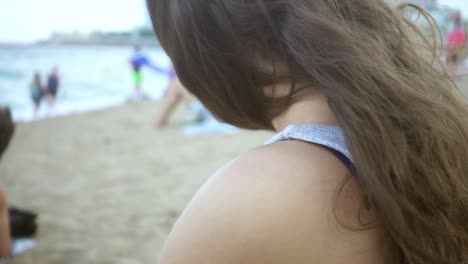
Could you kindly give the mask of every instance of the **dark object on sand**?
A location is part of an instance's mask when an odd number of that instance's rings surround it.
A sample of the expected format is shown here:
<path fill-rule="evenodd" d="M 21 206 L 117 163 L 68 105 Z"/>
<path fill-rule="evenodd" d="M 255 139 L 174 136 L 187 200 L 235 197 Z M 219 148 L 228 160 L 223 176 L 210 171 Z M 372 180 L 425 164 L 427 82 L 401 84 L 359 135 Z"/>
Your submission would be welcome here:
<path fill-rule="evenodd" d="M 11 139 L 13 135 L 14 129 L 14 125 L 11 114 L 9 108 L 0 108 L 0 158 L 7 147 L 9 142 Z"/>
<path fill-rule="evenodd" d="M 32 237 L 36 234 L 37 230 L 37 225 L 36 221 L 37 215 L 34 213 L 23 210 L 21 210 L 14 208 L 10 208 L 9 211 L 10 226 L 11 232 L 11 237 L 16 238 L 28 238 Z"/>
<path fill-rule="evenodd" d="M 34 213 L 14 208 L 9 208 L 9 219 L 11 236 L 14 238 L 27 238 L 31 237 L 35 235 L 37 231 L 37 225 L 36 221 L 37 215 Z M 14 122 L 13 122 L 10 110 L 7 108 L 0 108 L 0 158 L 3 153 L 6 149 L 13 135 L 14 129 Z"/>

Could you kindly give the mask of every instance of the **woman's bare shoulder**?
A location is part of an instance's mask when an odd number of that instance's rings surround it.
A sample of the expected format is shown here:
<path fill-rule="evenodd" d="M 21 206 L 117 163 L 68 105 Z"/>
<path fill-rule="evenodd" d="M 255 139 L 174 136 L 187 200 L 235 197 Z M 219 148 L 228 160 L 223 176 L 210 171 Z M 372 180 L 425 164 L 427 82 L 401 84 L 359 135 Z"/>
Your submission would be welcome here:
<path fill-rule="evenodd" d="M 342 227 L 334 220 L 334 202 L 339 188 L 347 176 L 347 170 L 336 158 L 321 147 L 301 142 L 288 141 L 260 147 L 241 156 L 217 172 L 199 191 L 178 220 L 169 237 L 161 256 L 161 263 L 265 263 L 328 263 L 338 254 L 345 264 L 353 254 L 354 260 L 364 264 L 370 244 L 376 242 L 366 232 L 353 234 Z M 353 191 L 346 195 L 348 205 L 357 209 L 360 195 Z M 353 252 L 360 252 L 358 259 Z"/>

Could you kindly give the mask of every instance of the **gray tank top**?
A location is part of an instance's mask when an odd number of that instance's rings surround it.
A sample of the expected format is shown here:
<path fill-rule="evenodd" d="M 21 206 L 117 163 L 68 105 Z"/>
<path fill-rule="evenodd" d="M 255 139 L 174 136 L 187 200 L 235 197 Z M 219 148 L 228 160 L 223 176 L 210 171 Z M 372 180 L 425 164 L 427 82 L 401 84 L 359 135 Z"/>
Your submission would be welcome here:
<path fill-rule="evenodd" d="M 352 158 L 346 143 L 344 132 L 341 128 L 335 126 L 313 125 L 290 125 L 281 132 L 270 139 L 266 144 L 270 144 L 281 141 L 290 140 L 298 140 L 316 144 L 324 147 L 344 163 L 344 164 L 350 171 L 354 171 L 354 167 Z"/>

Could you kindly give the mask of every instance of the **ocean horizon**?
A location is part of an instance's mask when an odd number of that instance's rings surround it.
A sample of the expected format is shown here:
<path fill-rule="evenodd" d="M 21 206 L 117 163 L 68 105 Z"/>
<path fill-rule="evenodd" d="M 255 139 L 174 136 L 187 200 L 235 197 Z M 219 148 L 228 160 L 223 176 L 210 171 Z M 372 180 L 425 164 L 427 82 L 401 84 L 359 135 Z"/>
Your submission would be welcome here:
<path fill-rule="evenodd" d="M 47 76 L 53 67 L 58 66 L 60 74 L 61 84 L 59 88 L 55 109 L 48 109 L 47 99 L 42 101 L 38 118 L 67 115 L 72 113 L 98 110 L 122 104 L 132 98 L 133 90 L 132 70 L 128 61 L 133 51 L 132 46 L 50 46 L 28 45 L 12 45 L 10 46 L 0 46 L 0 106 L 5 106 L 11 109 L 15 121 L 33 121 L 33 105 L 30 93 L 30 86 L 35 72 L 40 72 L 44 84 L 47 80 Z M 143 69 L 143 93 L 147 99 L 157 99 L 162 96 L 169 81 L 167 76 L 148 69 Z M 152 61 L 159 66 L 169 68 L 171 62 L 162 49 L 158 47 L 151 48 L 147 47 L 144 51 Z"/>

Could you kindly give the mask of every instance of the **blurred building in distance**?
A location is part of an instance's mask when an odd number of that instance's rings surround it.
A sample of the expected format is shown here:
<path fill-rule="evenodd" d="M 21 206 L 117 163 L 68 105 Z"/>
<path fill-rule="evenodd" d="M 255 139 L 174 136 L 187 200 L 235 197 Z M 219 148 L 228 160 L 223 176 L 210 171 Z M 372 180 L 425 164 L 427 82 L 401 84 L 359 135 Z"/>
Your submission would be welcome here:
<path fill-rule="evenodd" d="M 160 45 L 153 31 L 153 30 L 151 21 L 145 10 L 146 17 L 144 22 L 140 25 L 135 27 L 131 30 L 127 31 L 115 31 L 111 32 L 107 31 L 96 31 L 86 34 L 79 32 L 54 32 L 46 39 L 38 42 L 38 44 L 53 45 L 101 45 L 124 46 L 134 45 L 149 46 Z"/>

